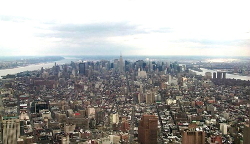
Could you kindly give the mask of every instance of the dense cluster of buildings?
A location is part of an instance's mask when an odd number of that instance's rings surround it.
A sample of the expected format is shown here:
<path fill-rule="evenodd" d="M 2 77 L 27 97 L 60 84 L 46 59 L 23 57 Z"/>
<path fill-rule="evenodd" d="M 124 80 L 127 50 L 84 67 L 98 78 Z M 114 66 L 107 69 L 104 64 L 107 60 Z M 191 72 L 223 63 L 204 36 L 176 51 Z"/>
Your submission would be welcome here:
<path fill-rule="evenodd" d="M 220 81 L 230 81 L 230 79 L 226 79 L 226 73 L 208 73 L 204 76 L 198 75 L 187 69 L 185 65 L 181 65 L 176 62 L 171 62 L 143 60 L 131 61 L 125 60 L 121 57 L 112 61 L 103 60 L 97 61 L 73 62 L 63 65 L 56 65 L 52 68 L 33 71 L 7 79 L 1 80 L 1 91 L 0 110 L 1 114 L 0 137 L 1 143 L 6 144 L 29 144 L 34 143 L 45 144 L 49 143 L 60 144 L 111 144 L 127 143 L 154 144 L 158 143 L 175 144 L 220 144 L 225 143 L 246 144 L 250 143 L 249 137 L 250 133 L 249 123 L 250 103 L 250 91 L 249 86 L 240 84 L 236 85 L 228 85 Z"/>

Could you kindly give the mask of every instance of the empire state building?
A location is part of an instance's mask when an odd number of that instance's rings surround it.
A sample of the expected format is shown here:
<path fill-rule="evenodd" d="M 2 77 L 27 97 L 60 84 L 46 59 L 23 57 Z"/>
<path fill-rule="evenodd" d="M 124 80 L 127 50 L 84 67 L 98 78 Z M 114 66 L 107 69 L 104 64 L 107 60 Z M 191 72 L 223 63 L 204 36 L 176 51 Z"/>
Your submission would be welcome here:
<path fill-rule="evenodd" d="M 123 73 L 124 71 L 124 64 L 122 56 L 122 54 L 120 54 L 119 65 L 119 69 L 120 73 Z"/>

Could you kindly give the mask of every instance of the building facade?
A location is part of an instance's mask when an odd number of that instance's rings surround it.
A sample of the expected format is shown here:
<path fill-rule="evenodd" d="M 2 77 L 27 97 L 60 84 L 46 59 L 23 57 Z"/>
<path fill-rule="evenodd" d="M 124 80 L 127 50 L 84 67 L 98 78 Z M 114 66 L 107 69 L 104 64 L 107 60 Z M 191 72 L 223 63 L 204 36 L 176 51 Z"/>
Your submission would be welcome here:
<path fill-rule="evenodd" d="M 17 141 L 20 136 L 20 121 L 18 117 L 2 117 L 2 142 L 5 144 L 13 144 L 17 143 Z"/>
<path fill-rule="evenodd" d="M 139 122 L 138 131 L 138 140 L 140 144 L 156 144 L 157 142 L 157 138 L 158 124 L 158 120 L 157 116 L 153 115 L 143 115 L 141 121 Z"/>
<path fill-rule="evenodd" d="M 205 144 L 205 132 L 201 131 L 184 131 L 182 135 L 182 144 Z"/>

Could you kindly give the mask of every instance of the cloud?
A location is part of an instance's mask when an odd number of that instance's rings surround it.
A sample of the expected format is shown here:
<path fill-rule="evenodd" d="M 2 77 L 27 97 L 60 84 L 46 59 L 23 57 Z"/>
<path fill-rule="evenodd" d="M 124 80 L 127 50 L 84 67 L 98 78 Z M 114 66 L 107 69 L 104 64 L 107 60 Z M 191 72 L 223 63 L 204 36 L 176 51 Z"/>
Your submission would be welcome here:
<path fill-rule="evenodd" d="M 40 26 L 35 27 L 40 30 L 36 32 L 35 36 L 42 41 L 42 45 L 41 45 L 40 49 L 42 49 L 39 53 L 42 55 L 48 55 L 46 54 L 53 55 L 119 55 L 120 51 L 125 55 L 130 55 L 135 53 L 136 47 L 132 46 L 124 45 L 110 41 L 108 37 L 124 36 L 128 36 L 138 34 L 143 34 L 147 33 L 141 28 L 137 25 L 133 25 L 125 22 L 113 23 L 103 23 L 81 24 L 58 24 L 53 22 L 51 23 L 44 23 Z"/>
<path fill-rule="evenodd" d="M 211 46 L 227 46 L 238 45 L 244 41 L 245 40 L 240 39 L 230 40 L 226 40 L 210 39 L 202 39 L 196 38 L 198 39 L 180 39 L 173 42 L 182 43 L 187 43 L 200 44 L 200 45 L 204 47 L 202 48 L 214 48 Z"/>
<path fill-rule="evenodd" d="M 161 27 L 163 28 L 154 29 L 149 32 L 162 33 L 171 33 L 175 31 L 171 28 L 169 27 Z"/>
<path fill-rule="evenodd" d="M 147 32 L 143 29 L 136 25 L 129 24 L 128 22 L 120 22 L 116 23 L 102 23 L 80 24 L 65 24 L 47 23 L 43 23 L 42 27 L 37 27 L 37 29 L 41 29 L 35 35 L 37 38 L 42 39 L 47 46 L 44 46 L 42 53 L 47 54 L 45 53 L 53 54 L 70 55 L 72 54 L 77 55 L 81 54 L 86 55 L 116 55 L 122 52 L 125 54 L 130 54 L 135 52 L 131 52 L 136 49 L 136 47 L 114 43 L 108 39 L 109 37 L 124 36 L 128 36 L 138 34 L 146 34 Z"/>
<path fill-rule="evenodd" d="M 0 15 L 0 21 L 4 21 L 15 22 L 24 22 L 30 20 L 29 18 L 18 16 L 3 15 Z"/>
<path fill-rule="evenodd" d="M 249 47 L 250 43 L 250 39 L 247 39 L 239 41 L 239 45 L 243 47 Z"/>
<path fill-rule="evenodd" d="M 113 22 L 111 23 L 102 23 L 80 24 L 54 24 L 56 23 L 43 24 L 46 26 L 40 28 L 45 31 L 43 32 L 36 33 L 36 36 L 47 41 L 50 41 L 51 45 L 50 46 L 55 48 L 50 49 L 50 53 L 56 53 L 56 51 L 64 55 L 68 53 L 93 55 L 97 54 L 102 55 L 102 54 L 109 55 L 116 55 L 122 52 L 126 55 L 130 55 L 139 54 L 138 46 L 126 44 L 122 42 L 113 42 L 114 38 L 118 37 L 125 38 L 129 37 L 133 39 L 137 39 L 141 38 L 136 36 L 143 35 L 149 35 L 152 33 L 167 33 L 171 32 L 171 28 L 148 28 L 137 25 L 130 24 L 129 22 Z"/>
<path fill-rule="evenodd" d="M 122 45 L 117 44 L 108 42 L 104 40 L 94 41 L 79 40 L 77 41 L 66 40 L 66 41 L 57 42 L 53 42 L 53 44 L 50 44 L 48 48 L 45 47 L 40 53 L 42 55 L 119 55 L 121 51 L 124 55 L 131 55 L 136 48 L 134 47 Z"/>
<path fill-rule="evenodd" d="M 110 1 L 98 1 L 99 5 L 94 2 L 59 2 L 51 2 L 49 6 L 43 2 L 38 4 L 29 1 L 29 5 L 23 2 L 14 5 L 10 1 L 7 8 L 6 4 L 0 6 L 0 39 L 1 37 L 0 49 L 3 50 L 1 54 L 6 55 L 10 52 L 15 54 L 17 50 L 19 54 L 64 54 L 119 54 L 121 50 L 123 54 L 158 54 L 163 55 L 180 54 L 195 55 L 203 54 L 206 50 L 208 54 L 216 49 L 223 51 L 227 50 L 233 54 L 237 51 L 242 51 L 244 46 L 244 54 L 248 52 L 249 40 L 249 28 L 250 20 L 245 18 L 248 12 L 247 5 L 240 7 L 243 4 L 235 3 L 227 3 L 226 7 L 224 2 L 216 3 L 212 3 L 186 2 L 181 5 L 177 2 L 150 2 L 128 1 L 124 2 Z M 232 10 L 236 6 L 240 9 Z M 213 11 L 209 10 L 213 7 Z M 46 11 L 43 10 L 46 6 Z"/>
<path fill-rule="evenodd" d="M 130 35 L 144 34 L 157 33 L 169 33 L 173 31 L 172 29 L 168 27 L 158 28 L 152 28 L 142 27 L 141 25 L 137 25 L 131 24 L 128 22 L 113 22 L 109 23 L 105 22 L 107 23 L 99 23 L 79 24 L 54 24 L 50 23 L 51 26 L 46 30 L 50 30 L 50 33 L 38 33 L 37 36 L 40 37 L 46 37 L 67 38 L 86 38 L 99 37 L 97 38 L 104 37 L 125 36 Z"/>
<path fill-rule="evenodd" d="M 131 35 L 141 33 L 146 33 L 143 29 L 139 29 L 138 26 L 129 24 L 127 23 L 119 22 L 121 23 L 102 23 L 82 24 L 57 24 L 50 27 L 49 29 L 51 32 L 52 33 L 37 34 L 37 36 L 42 37 L 48 37 L 67 38 L 81 38 L 100 37 L 118 36 Z"/>

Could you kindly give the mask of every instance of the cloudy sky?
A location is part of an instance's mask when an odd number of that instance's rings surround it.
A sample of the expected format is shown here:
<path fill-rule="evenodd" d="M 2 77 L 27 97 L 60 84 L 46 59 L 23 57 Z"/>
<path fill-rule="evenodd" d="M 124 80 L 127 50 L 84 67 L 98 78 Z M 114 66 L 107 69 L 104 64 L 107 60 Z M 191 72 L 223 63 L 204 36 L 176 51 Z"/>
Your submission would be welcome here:
<path fill-rule="evenodd" d="M 211 1 L 193 1 L 189 0 L 181 1 L 169 1 L 165 0 L 161 1 L 153 0 L 149 1 L 145 0 L 113 0 L 61 1 L 52 0 L 48 1 L 44 0 L 39 2 L 31 0 L 13 1 L 9 0 L 5 2 L 0 2 L 0 56 L 15 55 L 119 55 L 121 51 L 123 55 L 186 55 L 239 56 L 250 56 L 250 20 L 249 16 L 250 12 L 250 2 L 244 1 L 233 1 L 235 2 L 221 0 Z"/>

